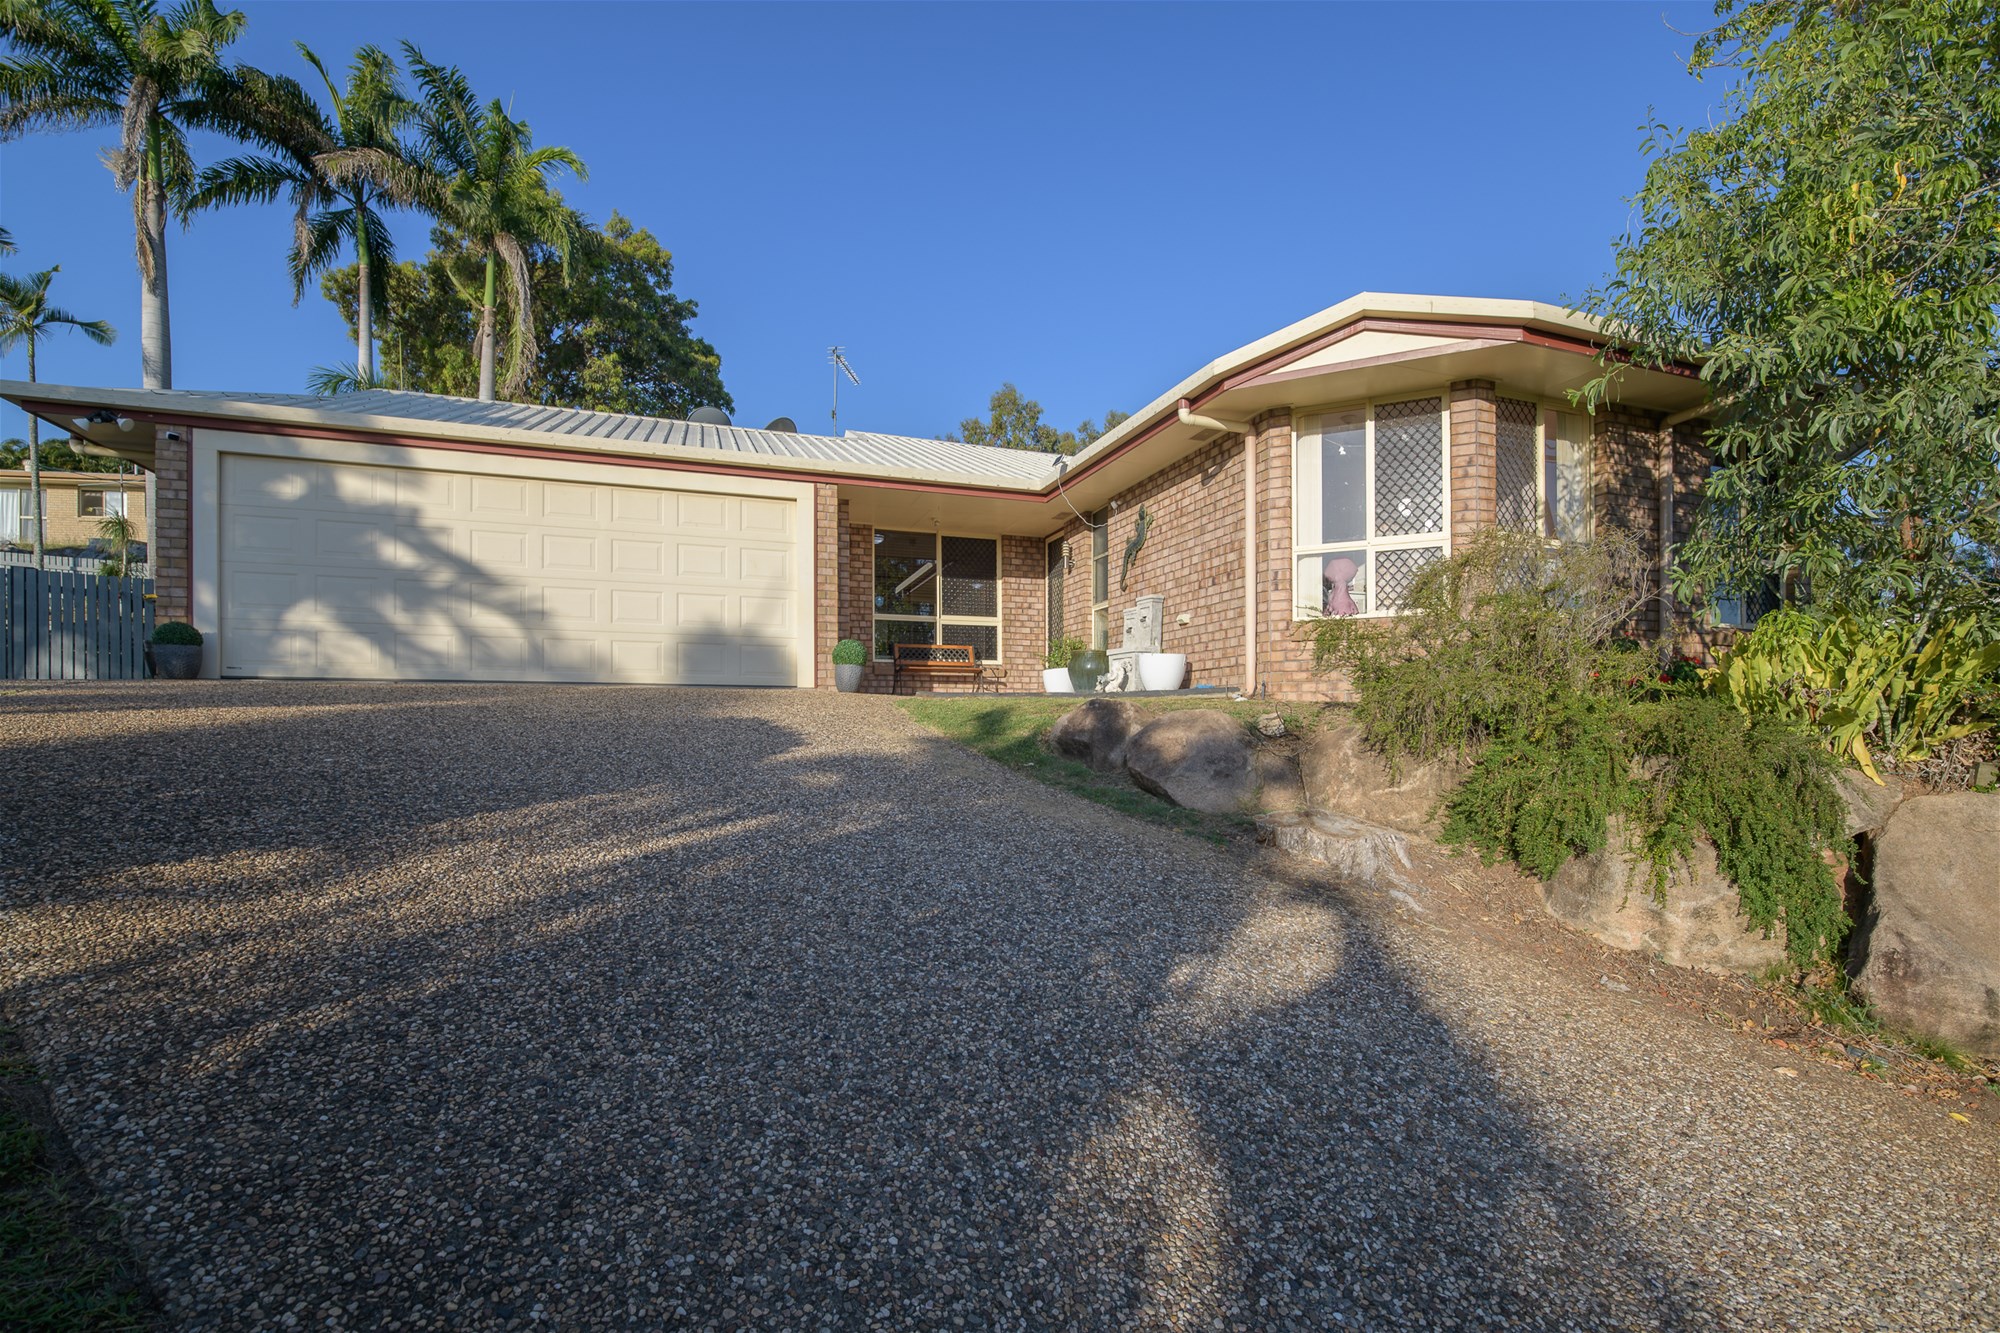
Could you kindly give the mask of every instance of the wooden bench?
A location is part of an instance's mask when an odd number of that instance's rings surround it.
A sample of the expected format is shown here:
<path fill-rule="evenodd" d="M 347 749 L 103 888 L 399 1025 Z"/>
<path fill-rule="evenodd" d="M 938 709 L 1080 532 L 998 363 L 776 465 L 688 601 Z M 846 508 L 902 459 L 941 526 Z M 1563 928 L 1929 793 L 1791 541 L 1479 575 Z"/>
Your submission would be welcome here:
<path fill-rule="evenodd" d="M 911 679 L 913 693 L 917 679 L 970 680 L 974 693 L 991 684 L 997 690 L 997 682 L 990 679 L 977 657 L 975 648 L 969 645 L 901 643 L 894 646 L 894 687 L 900 687 L 906 676 Z"/>

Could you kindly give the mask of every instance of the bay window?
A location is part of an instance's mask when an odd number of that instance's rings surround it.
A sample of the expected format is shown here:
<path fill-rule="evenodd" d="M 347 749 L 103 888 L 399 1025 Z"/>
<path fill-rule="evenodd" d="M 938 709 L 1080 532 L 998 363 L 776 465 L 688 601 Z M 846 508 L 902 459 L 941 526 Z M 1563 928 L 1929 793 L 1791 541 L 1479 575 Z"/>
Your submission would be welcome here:
<path fill-rule="evenodd" d="M 1001 652 L 999 622 L 999 544 L 997 539 L 885 530 L 874 533 L 874 655 L 877 660 L 891 660 L 898 643 L 969 644 L 980 662 L 999 661 Z"/>
<path fill-rule="evenodd" d="M 1390 401 L 1306 415 L 1294 440 L 1294 604 L 1297 617 L 1373 615 L 1396 611 L 1421 569 L 1446 555 L 1448 409 L 1441 394 L 1408 400 Z"/>

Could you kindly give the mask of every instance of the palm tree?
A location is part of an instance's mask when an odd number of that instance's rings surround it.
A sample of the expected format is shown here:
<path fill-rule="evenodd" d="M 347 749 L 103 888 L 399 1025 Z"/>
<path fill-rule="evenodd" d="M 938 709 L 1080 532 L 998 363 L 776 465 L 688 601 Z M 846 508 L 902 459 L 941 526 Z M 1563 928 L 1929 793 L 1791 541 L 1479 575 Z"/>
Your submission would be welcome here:
<path fill-rule="evenodd" d="M 361 46 L 351 62 L 344 90 L 336 84 L 317 55 L 303 42 L 294 44 L 325 83 L 333 111 L 329 117 L 295 80 L 247 69 L 234 72 L 216 99 L 227 120 L 256 130 L 256 139 L 275 155 L 230 158 L 205 170 L 184 207 L 184 215 L 223 204 L 268 203 L 288 192 L 293 206 L 293 243 L 289 258 L 296 306 L 308 279 L 333 264 L 345 242 L 354 246 L 359 274 L 356 366 L 362 380 L 373 379 L 373 306 L 381 290 L 380 269 L 394 261 L 392 239 L 379 208 L 412 201 L 397 191 L 417 189 L 417 181 L 396 134 L 416 109 L 400 88 L 394 59 L 375 46 Z"/>
<path fill-rule="evenodd" d="M 0 66 L 0 142 L 34 130 L 76 130 L 111 124 L 120 125 L 120 146 L 104 155 L 120 189 L 131 190 L 142 289 L 141 322 L 142 383 L 149 388 L 172 387 L 165 228 L 167 205 L 193 185 L 194 171 L 185 135 L 188 128 L 234 129 L 216 113 L 210 99 L 220 72 L 218 53 L 239 35 L 246 21 L 241 11 L 219 11 L 213 0 L 185 0 L 164 13 L 156 0 L 17 0 L 0 8 L 0 26 L 16 52 Z"/>
<path fill-rule="evenodd" d="M 23 278 L 0 273 L 0 353 L 24 342 L 30 383 L 37 380 L 37 348 L 40 341 L 57 328 L 72 327 L 100 345 L 108 345 L 116 339 L 115 329 L 103 320 L 86 321 L 48 302 L 49 287 L 60 265 Z M 27 455 L 34 531 L 33 550 L 37 568 L 44 565 L 44 503 L 40 484 L 39 417 L 29 414 L 30 437 Z"/>
<path fill-rule="evenodd" d="M 510 345 L 503 394 L 511 398 L 525 385 L 537 358 L 527 249 L 540 244 L 555 249 L 566 272 L 572 248 L 584 231 L 583 220 L 549 188 L 548 177 L 563 167 L 586 179 L 588 169 L 568 147 L 533 147 L 529 125 L 512 119 L 498 98 L 480 108 L 462 71 L 429 63 L 412 43 L 402 45 L 422 95 L 417 120 L 422 155 L 421 176 L 401 191 L 462 239 L 470 254 L 484 259 L 483 292 L 469 295 L 480 312 L 478 398 L 489 402 L 495 398 L 498 272 L 504 264 L 510 327 Z"/>

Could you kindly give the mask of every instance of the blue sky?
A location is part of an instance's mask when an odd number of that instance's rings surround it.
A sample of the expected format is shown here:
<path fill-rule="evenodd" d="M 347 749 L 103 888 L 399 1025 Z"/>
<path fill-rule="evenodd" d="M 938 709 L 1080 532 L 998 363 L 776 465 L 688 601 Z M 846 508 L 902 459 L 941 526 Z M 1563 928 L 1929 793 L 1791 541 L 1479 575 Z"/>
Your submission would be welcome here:
<path fill-rule="evenodd" d="M 951 429 L 1006 379 L 1043 403 L 1055 425 L 1138 407 L 1217 355 L 1363 289 L 1564 300 L 1601 278 L 1644 168 L 1638 145 L 1649 110 L 1672 124 L 1706 119 L 1722 92 L 1685 74 L 1684 57 L 1710 8 L 1662 3 L 1287 5 L 368 3 L 242 3 L 251 22 L 233 57 L 299 75 L 298 38 L 338 66 L 358 43 L 415 40 L 431 58 L 462 65 L 481 95 L 507 97 L 541 142 L 570 145 L 591 168 L 565 195 L 600 222 L 614 207 L 655 232 L 676 256 L 676 291 L 701 303 L 696 329 L 719 349 L 740 425 L 789 413 L 807 430 L 825 430 L 831 392 L 825 347 L 844 343 L 863 384 L 842 392 L 842 427 L 927 435 Z M 276 206 L 207 215 L 169 237 L 176 387 L 301 391 L 311 366 L 352 360 L 339 319 L 314 291 L 293 309 L 284 264 L 289 218 Z M 19 140 L 0 147 L 0 217 L 21 247 L 14 270 L 61 264 L 57 299 L 80 315 L 111 319 L 123 336 L 108 350 L 64 334 L 44 345 L 43 380 L 136 385 L 138 301 L 129 206 L 96 158 L 109 130 Z M 421 256 L 427 227 L 407 215 L 396 224 L 404 256 Z M 0 434 L 24 434 L 25 418 L 8 407 Z M 0 374 L 25 377 L 18 352 Z"/>

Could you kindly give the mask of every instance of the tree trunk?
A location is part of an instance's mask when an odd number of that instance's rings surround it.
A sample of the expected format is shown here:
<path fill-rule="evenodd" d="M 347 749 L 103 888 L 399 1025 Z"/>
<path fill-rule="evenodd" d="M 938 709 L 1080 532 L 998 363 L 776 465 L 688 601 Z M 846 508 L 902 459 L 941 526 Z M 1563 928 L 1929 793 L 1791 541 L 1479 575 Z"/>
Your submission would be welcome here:
<path fill-rule="evenodd" d="M 32 550 L 35 568 L 45 569 L 45 547 L 44 534 L 45 506 L 40 477 L 39 450 L 39 417 L 30 412 L 28 461 L 31 520 L 33 524 Z M 37 381 L 36 353 L 36 333 L 31 330 L 26 340 L 28 376 L 30 384 Z"/>
<path fill-rule="evenodd" d="M 358 294 L 357 307 L 357 352 L 356 363 L 357 380 L 360 387 L 371 387 L 374 376 L 372 321 L 371 260 L 367 239 L 365 201 L 357 195 L 354 204 L 356 223 L 355 241 L 357 260 Z"/>
<path fill-rule="evenodd" d="M 484 300 L 481 312 L 479 360 L 480 364 L 478 398 L 482 401 L 493 401 L 495 397 L 496 313 L 495 309 L 496 275 L 495 258 L 490 252 L 486 258 Z"/>
<path fill-rule="evenodd" d="M 151 390 L 172 388 L 165 216 L 164 182 L 157 121 L 149 132 L 147 155 L 138 188 L 144 191 L 143 202 L 144 232 L 140 239 L 152 266 L 150 279 L 142 269 L 142 317 L 141 322 L 142 386 Z"/>

